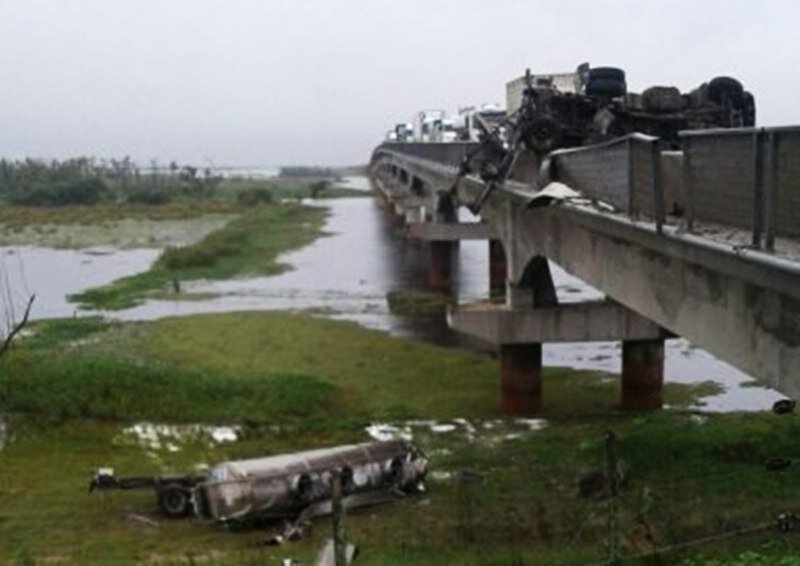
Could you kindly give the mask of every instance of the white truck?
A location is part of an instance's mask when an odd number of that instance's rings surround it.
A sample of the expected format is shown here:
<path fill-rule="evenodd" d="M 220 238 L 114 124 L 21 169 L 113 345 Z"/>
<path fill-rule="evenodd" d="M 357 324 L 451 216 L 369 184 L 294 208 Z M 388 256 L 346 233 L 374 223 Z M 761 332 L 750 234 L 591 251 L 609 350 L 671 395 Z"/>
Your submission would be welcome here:
<path fill-rule="evenodd" d="M 457 140 L 457 134 L 455 128 L 455 122 L 450 118 L 448 118 L 445 110 L 438 109 L 434 110 L 424 110 L 419 112 L 416 117 L 416 126 L 415 130 L 418 134 L 417 141 L 424 142 L 453 142 Z"/>
<path fill-rule="evenodd" d="M 482 130 L 481 123 L 486 129 L 490 130 L 500 125 L 504 120 L 506 116 L 506 112 L 499 105 L 483 103 L 480 107 L 471 106 L 460 108 L 455 127 L 457 134 L 457 138 L 461 141 L 479 141 L 479 136 Z"/>

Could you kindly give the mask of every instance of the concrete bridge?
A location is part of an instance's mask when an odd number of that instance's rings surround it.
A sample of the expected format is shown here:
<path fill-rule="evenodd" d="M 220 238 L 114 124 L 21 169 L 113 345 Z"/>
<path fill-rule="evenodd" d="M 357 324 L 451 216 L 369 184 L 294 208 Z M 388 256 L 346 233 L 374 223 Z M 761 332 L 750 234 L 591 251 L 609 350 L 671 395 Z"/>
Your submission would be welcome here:
<path fill-rule="evenodd" d="M 660 408 L 665 338 L 682 336 L 772 387 L 792 396 L 800 395 L 800 128 L 747 129 L 684 132 L 681 151 L 663 151 L 657 139 L 636 134 L 601 145 L 552 152 L 543 158 L 531 154 L 520 159 L 506 182 L 490 187 L 475 176 L 458 177 L 458 165 L 475 144 L 387 143 L 376 148 L 371 159 L 371 178 L 394 216 L 405 225 L 408 236 L 430 242 L 432 287 L 447 286 L 453 246 L 462 238 L 481 238 L 489 241 L 492 288 L 505 288 L 505 302 L 458 306 L 449 312 L 451 327 L 496 344 L 501 360 L 501 406 L 507 413 L 534 413 L 541 405 L 541 344 L 546 342 L 622 340 L 622 407 L 633 409 Z M 607 301 L 580 304 L 559 302 L 546 260 L 550 260 L 604 293 Z M 459 223 L 455 212 L 460 205 L 479 209 L 480 223 Z M 563 184 L 581 194 L 562 199 L 545 198 L 554 188 L 564 190 Z"/>

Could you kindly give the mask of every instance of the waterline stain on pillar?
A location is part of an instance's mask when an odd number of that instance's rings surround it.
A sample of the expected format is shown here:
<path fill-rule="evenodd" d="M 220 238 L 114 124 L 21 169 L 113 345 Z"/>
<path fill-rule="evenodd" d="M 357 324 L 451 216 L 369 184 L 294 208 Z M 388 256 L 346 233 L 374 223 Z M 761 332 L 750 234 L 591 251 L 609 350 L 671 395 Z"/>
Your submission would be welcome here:
<path fill-rule="evenodd" d="M 507 262 L 505 252 L 501 240 L 489 240 L 489 279 L 490 297 L 504 297 L 506 293 L 507 271 Z"/>
<path fill-rule="evenodd" d="M 453 253 L 455 246 L 453 242 L 445 241 L 432 241 L 430 244 L 430 255 L 429 282 L 432 289 L 438 291 L 445 291 L 450 290 L 452 278 L 452 273 Z"/>
<path fill-rule="evenodd" d="M 663 404 L 664 358 L 664 339 L 655 340 L 623 341 L 622 348 L 622 380 L 621 403 L 623 410 L 649 410 L 660 409 Z"/>
<path fill-rule="evenodd" d="M 500 346 L 501 376 L 501 410 L 504 414 L 513 415 L 530 415 L 540 410 L 542 402 L 542 349 L 540 344 L 533 343 L 529 344 L 505 344 Z"/>

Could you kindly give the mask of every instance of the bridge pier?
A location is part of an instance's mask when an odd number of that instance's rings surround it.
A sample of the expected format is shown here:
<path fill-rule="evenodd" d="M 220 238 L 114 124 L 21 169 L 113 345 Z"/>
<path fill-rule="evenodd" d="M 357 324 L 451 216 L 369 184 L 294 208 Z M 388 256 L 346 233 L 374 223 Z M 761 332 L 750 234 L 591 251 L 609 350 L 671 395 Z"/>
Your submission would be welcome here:
<path fill-rule="evenodd" d="M 656 324 L 615 302 L 605 300 L 579 303 L 558 303 L 546 259 L 538 257 L 531 264 L 518 284 L 509 282 L 506 305 L 502 306 L 483 303 L 460 306 L 448 311 L 448 323 L 451 328 L 497 346 L 500 360 L 500 407 L 503 413 L 513 415 L 529 415 L 541 409 L 543 402 L 542 367 L 542 343 L 607 341 L 621 340 L 623 344 L 621 391 L 621 407 L 626 410 L 652 410 L 662 407 L 664 339 L 671 335 Z"/>
<path fill-rule="evenodd" d="M 452 277 L 453 257 L 454 253 L 458 246 L 458 242 L 437 240 L 434 240 L 430 242 L 429 286 L 436 291 L 448 291 L 451 287 Z"/>
<path fill-rule="evenodd" d="M 490 297 L 503 297 L 506 295 L 507 273 L 507 263 L 505 251 L 501 241 L 496 239 L 489 239 L 489 285 Z"/>
<path fill-rule="evenodd" d="M 621 405 L 624 410 L 649 410 L 660 409 L 663 404 L 664 354 L 664 339 L 655 339 L 653 340 L 623 340 L 622 347 Z"/>
<path fill-rule="evenodd" d="M 541 344 L 535 343 L 524 343 L 522 344 L 501 344 L 499 350 L 501 366 L 500 375 L 500 385 L 501 393 L 500 408 L 503 413 L 509 415 L 529 415 L 535 413 L 541 409 L 542 399 L 542 351 Z"/>

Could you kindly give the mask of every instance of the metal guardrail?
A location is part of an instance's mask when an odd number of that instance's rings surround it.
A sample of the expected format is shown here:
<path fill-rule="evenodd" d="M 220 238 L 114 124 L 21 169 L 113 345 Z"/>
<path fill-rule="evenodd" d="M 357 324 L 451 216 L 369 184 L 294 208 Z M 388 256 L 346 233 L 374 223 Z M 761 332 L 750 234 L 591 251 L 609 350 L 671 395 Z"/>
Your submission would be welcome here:
<path fill-rule="evenodd" d="M 379 146 L 375 151 L 385 150 L 421 158 L 427 159 L 455 167 L 459 166 L 467 153 L 476 147 L 477 143 L 473 142 L 428 143 L 416 142 L 388 142 Z"/>
<path fill-rule="evenodd" d="M 752 245 L 772 250 L 776 236 L 800 237 L 800 127 L 777 127 L 682 131 L 683 152 L 659 151 L 659 138 L 634 134 L 597 145 L 554 151 L 548 157 L 550 179 L 563 182 L 590 197 L 605 202 L 634 218 L 647 217 L 654 219 L 659 234 L 665 222 L 667 210 L 683 213 L 687 230 L 692 231 L 696 222 L 712 222 L 752 231 Z M 446 166 L 457 167 L 465 156 L 476 144 L 471 142 L 458 143 L 384 143 L 376 151 L 384 150 L 437 162 Z"/>
<path fill-rule="evenodd" d="M 752 245 L 772 250 L 776 236 L 800 236 L 800 127 L 777 127 L 683 132 L 684 154 L 683 188 L 686 199 L 687 226 L 690 231 L 696 221 L 710 221 L 752 230 Z"/>
<path fill-rule="evenodd" d="M 616 209 L 634 217 L 645 215 L 655 218 L 657 230 L 661 232 L 665 217 L 665 203 L 662 169 L 662 162 L 665 158 L 660 153 L 657 138 L 640 134 L 632 134 L 605 143 L 592 146 L 554 151 L 548 157 L 550 164 L 550 179 L 562 182 L 594 199 L 608 203 Z"/>

